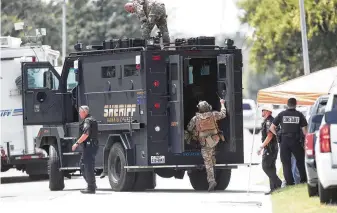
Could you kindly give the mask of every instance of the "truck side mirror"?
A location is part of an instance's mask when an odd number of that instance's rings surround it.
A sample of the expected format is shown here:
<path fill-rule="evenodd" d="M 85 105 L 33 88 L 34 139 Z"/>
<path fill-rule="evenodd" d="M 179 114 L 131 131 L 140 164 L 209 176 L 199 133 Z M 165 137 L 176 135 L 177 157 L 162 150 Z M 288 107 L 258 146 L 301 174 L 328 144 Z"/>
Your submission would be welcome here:
<path fill-rule="evenodd" d="M 53 73 L 49 70 L 47 72 L 46 70 L 43 74 L 43 87 L 51 89 L 53 89 L 54 81 L 53 77 Z"/>

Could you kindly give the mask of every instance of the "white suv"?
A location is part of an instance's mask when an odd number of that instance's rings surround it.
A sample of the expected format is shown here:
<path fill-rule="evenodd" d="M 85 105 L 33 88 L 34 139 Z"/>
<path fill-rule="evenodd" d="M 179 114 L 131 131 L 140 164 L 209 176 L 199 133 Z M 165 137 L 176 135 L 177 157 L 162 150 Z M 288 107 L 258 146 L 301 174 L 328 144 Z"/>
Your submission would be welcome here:
<path fill-rule="evenodd" d="M 323 116 L 319 131 L 316 134 L 317 140 L 315 144 L 315 153 L 316 165 L 318 177 L 318 190 L 321 203 L 337 202 L 337 93 L 329 94 L 329 98 L 326 105 L 325 112 L 324 116 Z"/>
<path fill-rule="evenodd" d="M 243 124 L 244 128 L 248 129 L 251 134 L 253 134 L 254 128 L 255 127 L 256 128 L 255 133 L 258 134 L 262 128 L 261 125 L 263 121 L 262 117 L 262 114 L 260 110 L 257 111 L 257 120 L 255 124 L 255 122 L 256 104 L 254 100 L 250 99 L 243 99 L 243 106 L 242 104 L 243 112 Z"/>

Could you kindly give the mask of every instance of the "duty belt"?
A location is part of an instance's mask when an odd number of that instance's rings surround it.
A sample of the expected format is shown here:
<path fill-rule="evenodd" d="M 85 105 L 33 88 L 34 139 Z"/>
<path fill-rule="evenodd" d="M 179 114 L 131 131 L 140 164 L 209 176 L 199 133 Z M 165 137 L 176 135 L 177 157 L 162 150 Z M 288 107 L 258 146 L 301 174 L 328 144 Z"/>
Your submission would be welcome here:
<path fill-rule="evenodd" d="M 96 139 L 90 139 L 84 142 L 84 147 L 89 146 L 97 146 L 98 144 L 98 140 Z"/>

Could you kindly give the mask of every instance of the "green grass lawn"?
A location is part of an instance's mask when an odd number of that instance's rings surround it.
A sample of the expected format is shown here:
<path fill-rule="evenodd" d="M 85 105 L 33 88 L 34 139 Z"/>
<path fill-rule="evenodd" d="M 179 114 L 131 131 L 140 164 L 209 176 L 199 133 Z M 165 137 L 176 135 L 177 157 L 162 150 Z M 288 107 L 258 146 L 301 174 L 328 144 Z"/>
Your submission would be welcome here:
<path fill-rule="evenodd" d="M 298 185 L 286 187 L 277 191 L 272 194 L 273 213 L 337 213 L 337 206 L 327 205 L 321 205 L 318 196 L 309 198 L 307 191 L 307 184 L 298 184 Z M 282 180 L 284 179 L 283 175 L 283 171 L 281 167 L 278 173 L 279 178 Z M 259 183 L 264 185 L 268 185 L 270 183 L 267 181 Z"/>
<path fill-rule="evenodd" d="M 321 205 L 318 197 L 313 197 L 309 198 L 307 191 L 307 187 L 306 184 L 297 184 L 299 185 L 291 186 L 287 187 L 273 193 L 271 197 L 273 206 L 273 213 L 337 213 L 337 206 L 327 205 Z"/>

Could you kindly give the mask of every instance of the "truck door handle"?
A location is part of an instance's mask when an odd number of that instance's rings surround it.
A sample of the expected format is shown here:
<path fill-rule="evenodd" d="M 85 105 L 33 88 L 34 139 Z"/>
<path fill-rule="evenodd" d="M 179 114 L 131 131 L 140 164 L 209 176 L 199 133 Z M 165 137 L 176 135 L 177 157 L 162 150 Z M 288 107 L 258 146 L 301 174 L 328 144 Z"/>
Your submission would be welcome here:
<path fill-rule="evenodd" d="M 31 94 L 35 92 L 32 91 L 26 91 L 27 94 Z"/>
<path fill-rule="evenodd" d="M 173 84 L 172 87 L 172 95 L 175 95 L 177 92 L 177 88 L 176 84 Z"/>
<path fill-rule="evenodd" d="M 134 90 L 134 84 L 133 80 L 130 80 L 131 85 L 131 89 L 129 90 Z"/>

